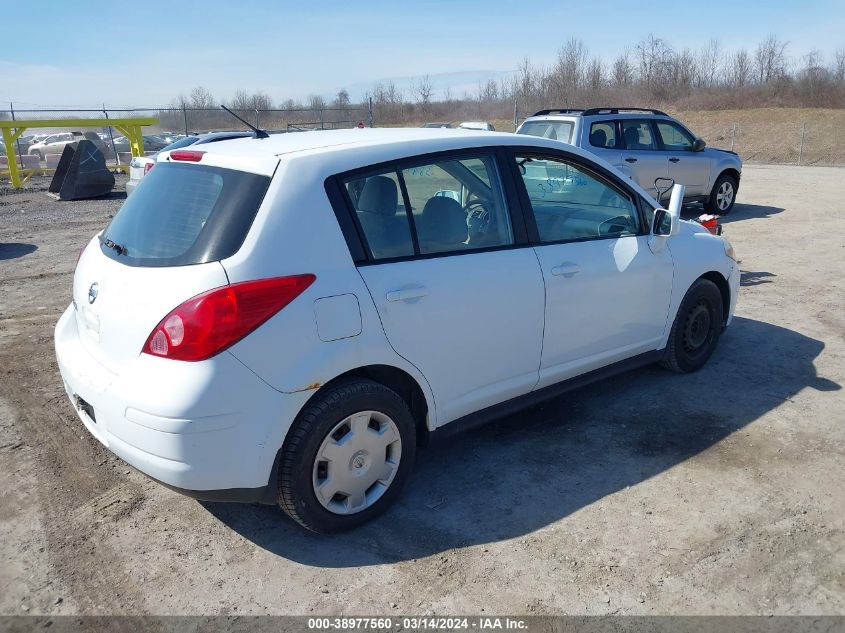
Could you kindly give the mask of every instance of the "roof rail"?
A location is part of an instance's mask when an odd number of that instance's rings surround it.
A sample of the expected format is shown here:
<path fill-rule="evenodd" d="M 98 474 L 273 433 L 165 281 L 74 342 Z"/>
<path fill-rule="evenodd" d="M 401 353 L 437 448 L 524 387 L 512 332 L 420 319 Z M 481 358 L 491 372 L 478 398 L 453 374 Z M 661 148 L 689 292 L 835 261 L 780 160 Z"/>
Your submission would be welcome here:
<path fill-rule="evenodd" d="M 547 109 L 541 110 L 533 114 L 532 116 L 543 116 L 548 115 L 553 113 L 568 114 L 583 113 L 585 109 L 581 108 L 556 108 L 552 109 Z"/>
<path fill-rule="evenodd" d="M 589 116 L 601 114 L 617 114 L 628 111 L 633 112 L 648 112 L 656 115 L 669 116 L 664 112 L 656 109 L 632 107 L 607 107 L 605 108 L 592 108 L 582 111 L 582 116 Z"/>

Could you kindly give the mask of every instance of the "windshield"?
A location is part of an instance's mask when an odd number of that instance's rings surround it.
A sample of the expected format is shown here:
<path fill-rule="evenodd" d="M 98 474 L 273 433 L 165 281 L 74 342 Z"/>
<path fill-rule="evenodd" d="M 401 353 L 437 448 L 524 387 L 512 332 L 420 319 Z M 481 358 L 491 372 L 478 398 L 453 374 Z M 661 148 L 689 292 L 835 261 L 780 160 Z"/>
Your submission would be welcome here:
<path fill-rule="evenodd" d="M 194 164 L 158 163 L 155 169 L 149 172 L 132 196 L 128 198 L 101 236 L 101 249 L 104 254 L 122 263 L 134 266 L 176 266 L 204 263 L 230 257 L 240 248 L 270 183 L 270 177 L 235 170 Z"/>
<path fill-rule="evenodd" d="M 525 121 L 517 133 L 556 140 L 560 140 L 567 143 L 571 141 L 572 130 L 574 126 L 574 122 L 561 120 L 537 120 L 537 121 Z"/>

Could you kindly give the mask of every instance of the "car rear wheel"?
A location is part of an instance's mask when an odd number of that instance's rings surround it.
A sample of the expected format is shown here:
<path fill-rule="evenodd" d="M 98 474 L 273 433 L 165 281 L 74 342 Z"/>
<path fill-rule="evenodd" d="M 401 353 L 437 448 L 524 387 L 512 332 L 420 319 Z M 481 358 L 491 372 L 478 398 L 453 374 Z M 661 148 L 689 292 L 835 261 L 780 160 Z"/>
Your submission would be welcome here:
<path fill-rule="evenodd" d="M 727 215 L 732 210 L 736 200 L 737 184 L 737 179 L 728 174 L 722 174 L 716 181 L 706 204 L 707 209 L 710 213 L 718 215 Z"/>
<path fill-rule="evenodd" d="M 33 153 L 33 155 L 37 156 L 40 162 L 44 160 L 44 158 L 40 150 L 35 150 Z"/>
<path fill-rule="evenodd" d="M 319 533 L 331 533 L 353 528 L 384 512 L 397 498 L 413 464 L 416 440 L 414 420 L 406 402 L 396 393 L 382 384 L 367 380 L 352 380 L 329 388 L 309 402 L 297 418 L 289 432 L 282 454 L 278 482 L 278 504 L 289 516 L 305 527 Z"/>
<path fill-rule="evenodd" d="M 681 304 L 671 330 L 664 357 L 661 364 L 668 369 L 681 373 L 688 373 L 696 371 L 704 365 L 713 353 L 722 329 L 723 319 L 723 306 L 722 295 L 715 283 L 706 279 L 698 279 L 688 291 Z"/>

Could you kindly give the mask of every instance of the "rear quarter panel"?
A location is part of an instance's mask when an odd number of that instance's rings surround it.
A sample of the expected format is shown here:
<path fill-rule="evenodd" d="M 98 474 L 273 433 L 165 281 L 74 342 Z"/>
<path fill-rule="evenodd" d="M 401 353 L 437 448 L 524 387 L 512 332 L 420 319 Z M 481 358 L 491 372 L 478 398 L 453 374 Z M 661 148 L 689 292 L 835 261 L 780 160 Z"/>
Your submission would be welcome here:
<path fill-rule="evenodd" d="M 255 279 L 313 272 L 317 279 L 305 292 L 255 331 L 230 349 L 233 354 L 273 388 L 283 392 L 313 391 L 339 375 L 362 366 L 380 364 L 397 367 L 411 375 L 420 386 L 427 400 L 430 425 L 436 420 L 435 404 L 427 381 L 417 369 L 394 351 L 388 343 L 372 299 L 351 257 L 324 188 L 325 178 L 332 173 L 318 155 L 299 157 L 283 157 L 264 202 L 242 247 L 234 256 L 222 262 L 232 283 Z M 316 316 L 320 299 L 355 294 L 360 311 L 360 333 L 328 341 L 321 339 Z"/>

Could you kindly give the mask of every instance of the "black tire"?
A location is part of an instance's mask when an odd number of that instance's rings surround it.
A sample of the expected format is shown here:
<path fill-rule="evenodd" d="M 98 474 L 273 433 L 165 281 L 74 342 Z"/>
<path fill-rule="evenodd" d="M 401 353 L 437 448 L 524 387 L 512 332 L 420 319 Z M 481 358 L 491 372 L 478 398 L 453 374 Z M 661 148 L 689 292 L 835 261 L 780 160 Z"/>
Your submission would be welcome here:
<path fill-rule="evenodd" d="M 661 364 L 666 368 L 679 373 L 690 373 L 698 370 L 704 365 L 713 353 L 722 330 L 724 309 L 721 293 L 715 283 L 706 279 L 698 279 L 688 291 L 681 304 L 673 324 Z"/>
<path fill-rule="evenodd" d="M 277 495 L 277 501 L 282 510 L 301 525 L 317 533 L 332 533 L 351 529 L 381 514 L 396 500 L 412 468 L 416 447 L 416 433 L 414 420 L 407 403 L 397 393 L 380 383 L 363 379 L 353 379 L 330 387 L 309 402 L 296 418 L 287 436 L 280 461 Z M 315 493 L 313 478 L 317 453 L 328 434 L 345 418 L 357 412 L 371 410 L 385 414 L 396 424 L 401 441 L 401 455 L 396 473 L 390 485 L 372 505 L 354 514 L 337 514 L 322 506 Z"/>
<path fill-rule="evenodd" d="M 705 204 L 706 210 L 711 214 L 724 216 L 730 213 L 735 204 L 738 187 L 738 182 L 736 178 L 729 174 L 723 173 L 717 179 Z M 724 209 L 720 209 L 719 204 L 719 196 L 723 186 L 728 186 L 731 193 L 730 202 Z"/>
<path fill-rule="evenodd" d="M 39 162 L 41 162 L 45 159 L 44 158 L 42 154 L 41 151 L 37 150 L 32 154 L 38 157 Z"/>

